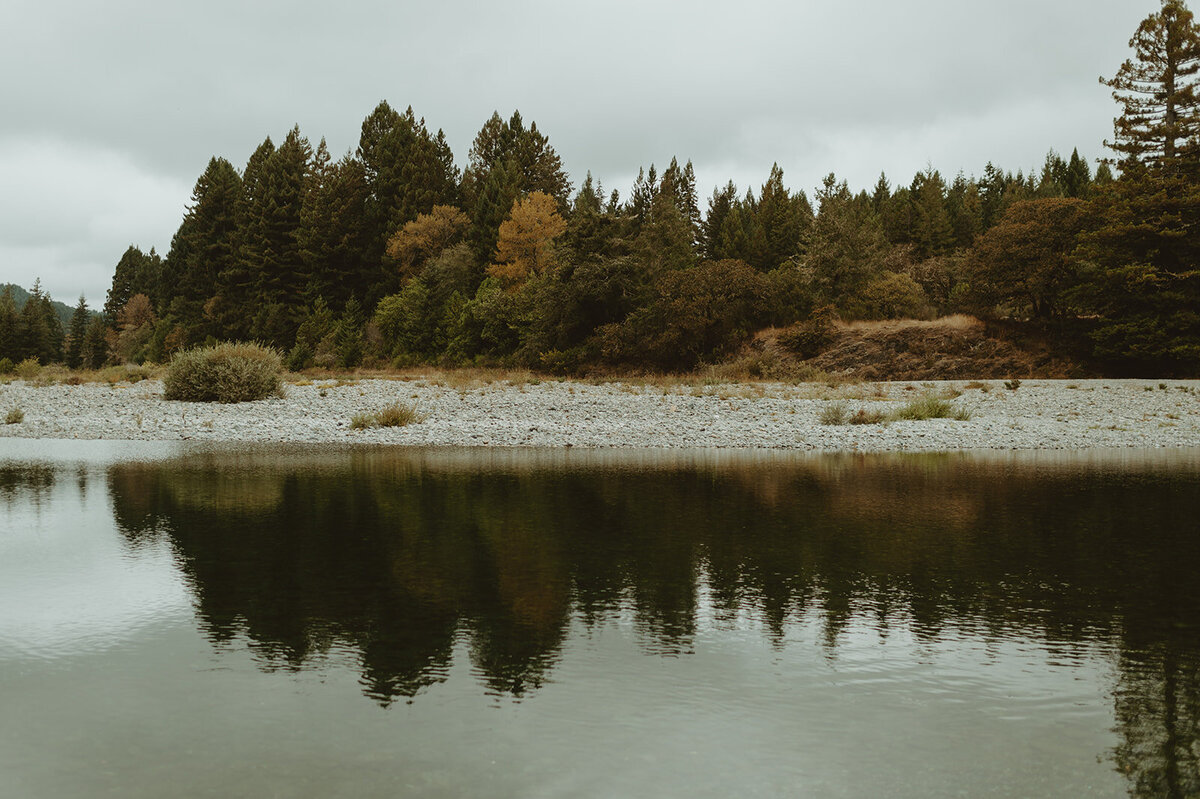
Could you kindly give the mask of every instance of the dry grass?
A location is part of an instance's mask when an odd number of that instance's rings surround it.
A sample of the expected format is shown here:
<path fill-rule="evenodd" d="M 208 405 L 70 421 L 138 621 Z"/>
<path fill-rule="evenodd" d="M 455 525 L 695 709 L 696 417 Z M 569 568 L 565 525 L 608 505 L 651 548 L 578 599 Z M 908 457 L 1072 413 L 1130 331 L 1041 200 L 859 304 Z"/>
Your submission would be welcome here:
<path fill-rule="evenodd" d="M 950 402 L 933 395 L 927 395 L 913 400 L 887 415 L 890 420 L 898 421 L 903 420 L 907 421 L 946 418 L 964 421 L 971 419 L 969 411 L 961 409 L 955 409 Z"/>
<path fill-rule="evenodd" d="M 394 403 L 378 411 L 371 413 L 356 414 L 351 420 L 351 429 L 358 430 L 380 427 L 401 427 L 421 422 L 426 419 L 428 415 L 419 412 L 415 405 Z"/>
<path fill-rule="evenodd" d="M 8 411 L 5 417 L 5 424 L 9 425 L 22 423 L 24 421 L 25 415 L 22 409 L 18 407 L 14 407 Z"/>

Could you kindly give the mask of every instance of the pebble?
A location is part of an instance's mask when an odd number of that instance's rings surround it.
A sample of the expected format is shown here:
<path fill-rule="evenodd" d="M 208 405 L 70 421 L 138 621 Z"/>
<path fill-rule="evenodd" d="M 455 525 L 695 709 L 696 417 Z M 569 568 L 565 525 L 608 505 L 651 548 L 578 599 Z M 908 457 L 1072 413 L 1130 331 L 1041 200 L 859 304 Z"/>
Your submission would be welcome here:
<path fill-rule="evenodd" d="M 160 382 L 37 386 L 18 380 L 0 386 L 0 418 L 14 407 L 24 411 L 23 422 L 0 425 L 0 437 L 227 442 L 363 443 L 453 447 L 720 448 L 784 449 L 855 452 L 1200 447 L 1200 380 L 1028 380 L 1012 391 L 996 380 L 984 391 L 964 381 L 798 385 L 761 383 L 712 385 L 551 381 L 515 383 L 500 382 L 454 385 L 434 379 L 365 379 L 341 385 L 332 380 L 286 386 L 285 397 L 230 405 L 165 401 Z M 840 401 L 851 415 L 860 409 L 888 412 L 925 393 L 946 397 L 954 408 L 969 411 L 970 420 L 935 419 L 864 425 L 822 425 L 819 416 L 829 404 Z M 405 427 L 351 430 L 353 415 L 374 412 L 392 403 L 414 404 L 425 420 Z"/>

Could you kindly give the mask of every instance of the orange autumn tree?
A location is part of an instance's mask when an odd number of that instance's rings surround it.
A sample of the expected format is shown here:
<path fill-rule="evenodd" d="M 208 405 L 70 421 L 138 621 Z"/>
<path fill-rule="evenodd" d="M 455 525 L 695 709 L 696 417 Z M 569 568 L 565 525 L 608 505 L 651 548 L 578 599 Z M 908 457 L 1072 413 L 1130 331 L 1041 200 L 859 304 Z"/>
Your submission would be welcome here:
<path fill-rule="evenodd" d="M 509 218 L 500 225 L 494 263 L 488 266 L 488 274 L 514 284 L 521 283 L 530 276 L 544 274 L 555 263 L 554 240 L 566 230 L 567 224 L 558 212 L 556 200 L 548 194 L 536 191 L 514 202 Z"/>
<path fill-rule="evenodd" d="M 414 275 L 425 261 L 437 255 L 460 238 L 470 225 L 470 219 L 461 211 L 453 206 L 435 205 L 428 214 L 420 214 L 393 235 L 387 243 L 387 255 L 399 262 L 401 274 L 407 276 Z"/>

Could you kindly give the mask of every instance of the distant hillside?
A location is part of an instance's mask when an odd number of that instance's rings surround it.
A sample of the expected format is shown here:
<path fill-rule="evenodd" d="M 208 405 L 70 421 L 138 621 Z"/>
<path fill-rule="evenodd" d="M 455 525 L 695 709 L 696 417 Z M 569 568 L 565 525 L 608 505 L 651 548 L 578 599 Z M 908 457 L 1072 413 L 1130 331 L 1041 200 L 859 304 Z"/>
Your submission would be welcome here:
<path fill-rule="evenodd" d="M 2 292 L 6 286 L 11 287 L 15 303 L 18 310 L 22 310 L 30 295 L 29 292 L 25 289 L 15 284 L 0 284 L 0 292 Z M 74 307 L 52 299 L 51 303 L 64 326 L 64 330 L 69 327 L 70 320 L 74 312 Z M 92 317 L 99 314 L 95 311 L 88 311 Z"/>

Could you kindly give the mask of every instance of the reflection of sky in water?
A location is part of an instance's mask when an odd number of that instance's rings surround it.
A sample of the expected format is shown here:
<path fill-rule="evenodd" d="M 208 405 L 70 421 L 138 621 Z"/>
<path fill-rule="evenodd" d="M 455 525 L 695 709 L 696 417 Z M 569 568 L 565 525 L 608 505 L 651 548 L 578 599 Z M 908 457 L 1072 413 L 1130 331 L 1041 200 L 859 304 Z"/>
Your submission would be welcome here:
<path fill-rule="evenodd" d="M 174 566 L 169 543 L 162 538 L 130 550 L 113 525 L 102 473 L 84 473 L 82 479 L 91 483 L 83 491 L 74 470 L 55 470 L 53 486 L 37 489 L 16 487 L 0 506 L 0 658 L 57 658 L 106 648 L 129 638 L 146 625 L 191 617 L 191 602 L 185 582 Z"/>

